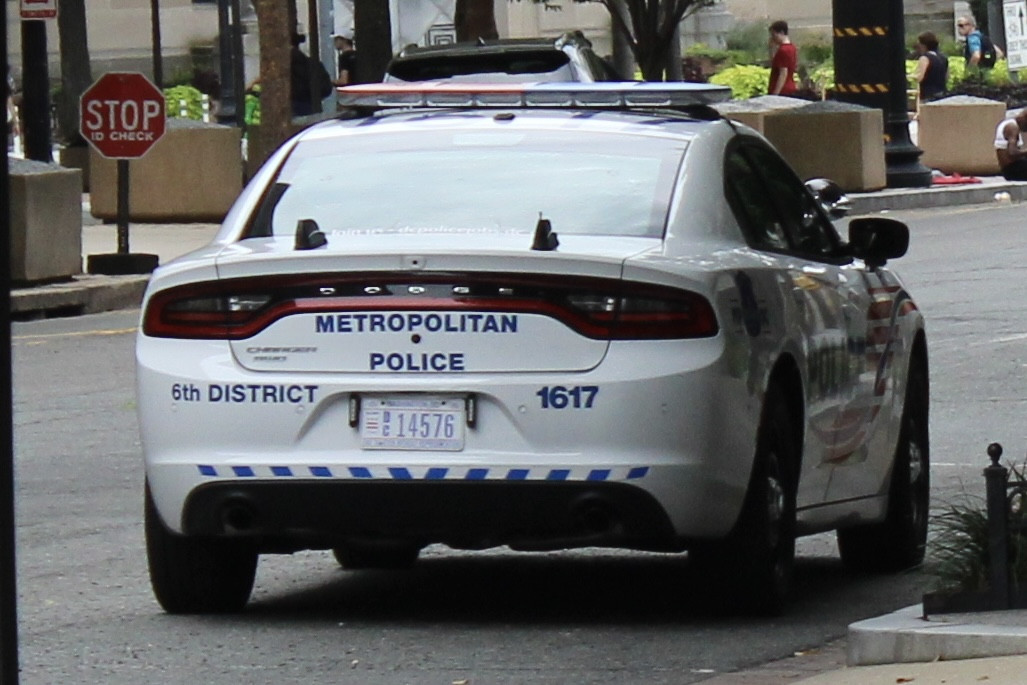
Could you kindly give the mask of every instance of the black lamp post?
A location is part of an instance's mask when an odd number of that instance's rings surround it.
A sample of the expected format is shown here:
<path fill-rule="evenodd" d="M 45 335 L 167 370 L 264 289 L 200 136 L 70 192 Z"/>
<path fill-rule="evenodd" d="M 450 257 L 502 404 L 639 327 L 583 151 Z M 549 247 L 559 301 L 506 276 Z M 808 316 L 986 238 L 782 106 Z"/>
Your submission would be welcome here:
<path fill-rule="evenodd" d="M 907 82 L 905 68 L 904 10 L 902 0 L 863 0 L 857 3 L 850 0 L 833 0 L 833 10 L 836 99 L 882 110 L 884 117 L 885 152 L 887 183 L 888 187 L 925 187 L 931 185 L 931 171 L 918 161 L 922 152 L 910 139 L 907 106 Z"/>

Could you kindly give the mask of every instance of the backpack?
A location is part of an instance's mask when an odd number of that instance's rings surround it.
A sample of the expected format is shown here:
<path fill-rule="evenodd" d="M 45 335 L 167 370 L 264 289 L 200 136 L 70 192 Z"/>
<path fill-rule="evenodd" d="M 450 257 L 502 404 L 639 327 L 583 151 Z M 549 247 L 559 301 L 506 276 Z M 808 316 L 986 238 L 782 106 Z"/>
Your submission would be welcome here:
<path fill-rule="evenodd" d="M 981 33 L 981 57 L 978 66 L 982 68 L 993 68 L 997 61 L 997 54 L 995 45 L 987 35 Z M 964 49 L 965 58 L 968 62 L 970 57 L 969 45 L 966 45 Z"/>
<path fill-rule="evenodd" d="M 996 65 L 997 57 L 996 49 L 990 38 L 982 33 L 981 40 L 982 47 L 981 52 L 980 66 L 986 68 L 992 68 Z"/>

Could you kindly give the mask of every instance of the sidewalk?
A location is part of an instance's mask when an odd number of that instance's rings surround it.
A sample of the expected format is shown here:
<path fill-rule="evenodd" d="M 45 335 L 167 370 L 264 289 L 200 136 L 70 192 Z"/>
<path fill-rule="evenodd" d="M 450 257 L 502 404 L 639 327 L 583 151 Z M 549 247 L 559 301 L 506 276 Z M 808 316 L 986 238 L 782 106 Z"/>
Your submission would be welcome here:
<path fill-rule="evenodd" d="M 82 274 L 67 282 L 31 287 L 14 288 L 11 293 L 12 316 L 16 320 L 87 314 L 139 306 L 149 276 L 105 276 Z M 875 192 L 850 194 L 853 215 L 891 211 L 992 203 L 1027 201 L 1027 183 L 1010 183 L 999 177 L 982 177 L 981 183 L 975 184 L 908 189 L 887 189 Z M 170 224 L 132 223 L 129 227 L 129 248 L 132 253 L 158 254 L 160 265 L 201 246 L 217 234 L 218 224 Z M 90 215 L 88 195 L 83 195 L 82 251 L 84 265 L 87 255 L 117 252 L 117 228 L 115 224 L 104 224 Z"/>

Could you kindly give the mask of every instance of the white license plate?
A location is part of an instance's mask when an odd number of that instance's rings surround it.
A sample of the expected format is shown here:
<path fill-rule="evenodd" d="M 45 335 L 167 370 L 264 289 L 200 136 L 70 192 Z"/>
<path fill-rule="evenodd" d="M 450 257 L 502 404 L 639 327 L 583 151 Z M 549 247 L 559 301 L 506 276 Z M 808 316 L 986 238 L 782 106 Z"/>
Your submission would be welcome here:
<path fill-rule="evenodd" d="M 463 449 L 464 443 L 466 416 L 466 402 L 464 398 L 406 397 L 365 398 L 361 400 L 360 417 L 360 431 L 363 449 L 441 451 L 458 451 Z"/>

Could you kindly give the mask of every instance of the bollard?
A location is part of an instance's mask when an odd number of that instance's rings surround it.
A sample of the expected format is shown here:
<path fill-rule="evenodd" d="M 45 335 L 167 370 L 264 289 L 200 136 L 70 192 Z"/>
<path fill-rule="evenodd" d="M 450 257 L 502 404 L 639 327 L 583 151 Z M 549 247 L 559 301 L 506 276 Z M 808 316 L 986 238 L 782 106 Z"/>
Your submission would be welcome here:
<path fill-rule="evenodd" d="M 987 451 L 992 463 L 983 472 L 986 482 L 988 539 L 990 570 L 990 592 L 994 609 L 1010 609 L 1011 601 L 1008 555 L 1008 538 L 1007 495 L 1008 469 L 998 464 L 1004 450 L 999 443 L 993 443 L 988 446 Z"/>
<path fill-rule="evenodd" d="M 202 122 L 209 123 L 211 119 L 210 114 L 210 100 L 209 95 L 203 93 L 201 97 L 202 117 Z"/>
<path fill-rule="evenodd" d="M 185 119 L 188 115 L 187 105 L 187 101 L 183 99 L 179 99 L 179 116 Z"/>

